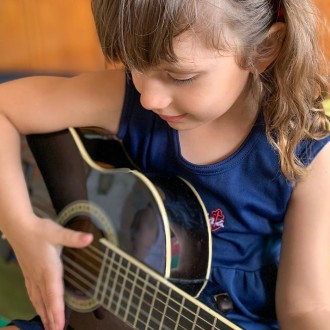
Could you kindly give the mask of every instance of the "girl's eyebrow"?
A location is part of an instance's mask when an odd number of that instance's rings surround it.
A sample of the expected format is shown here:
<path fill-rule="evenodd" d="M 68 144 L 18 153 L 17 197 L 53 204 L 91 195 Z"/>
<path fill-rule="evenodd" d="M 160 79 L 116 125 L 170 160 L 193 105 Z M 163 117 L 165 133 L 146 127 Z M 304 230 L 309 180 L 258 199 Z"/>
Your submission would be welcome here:
<path fill-rule="evenodd" d="M 168 68 L 163 70 L 165 70 L 165 71 L 176 74 L 191 74 L 199 73 L 201 72 L 200 70 L 190 69 L 192 70 L 185 69 L 179 70 L 181 69 L 172 69 Z"/>
<path fill-rule="evenodd" d="M 165 63 L 167 64 L 161 65 L 157 68 L 160 70 L 163 70 L 175 73 L 186 73 L 201 72 L 202 70 L 194 63 L 189 64 L 175 63 L 171 64 Z"/>

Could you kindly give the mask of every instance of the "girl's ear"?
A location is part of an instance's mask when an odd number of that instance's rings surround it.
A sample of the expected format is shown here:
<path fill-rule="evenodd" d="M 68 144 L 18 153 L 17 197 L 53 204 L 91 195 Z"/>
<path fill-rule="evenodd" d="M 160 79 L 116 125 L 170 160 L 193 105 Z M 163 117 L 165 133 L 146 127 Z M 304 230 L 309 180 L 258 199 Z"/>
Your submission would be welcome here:
<path fill-rule="evenodd" d="M 264 72 L 269 66 L 269 65 L 273 63 L 277 57 L 282 47 L 283 42 L 286 34 L 286 27 L 285 23 L 281 22 L 275 22 L 271 27 L 268 32 L 267 36 L 262 43 L 258 45 L 257 50 L 257 57 L 255 61 L 255 67 L 258 73 Z"/>

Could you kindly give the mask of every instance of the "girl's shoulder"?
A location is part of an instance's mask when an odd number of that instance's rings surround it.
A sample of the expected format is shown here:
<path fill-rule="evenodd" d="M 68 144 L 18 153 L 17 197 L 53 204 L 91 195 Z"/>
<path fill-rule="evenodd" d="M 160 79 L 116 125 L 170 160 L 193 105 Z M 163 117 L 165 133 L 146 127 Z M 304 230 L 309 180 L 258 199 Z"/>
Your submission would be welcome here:
<path fill-rule="evenodd" d="M 297 146 L 296 154 L 300 161 L 306 166 L 310 165 L 314 159 L 327 144 L 329 144 L 330 140 L 330 131 L 328 136 L 323 137 L 325 138 L 319 139 L 305 140 L 299 143 L 298 148 Z"/>

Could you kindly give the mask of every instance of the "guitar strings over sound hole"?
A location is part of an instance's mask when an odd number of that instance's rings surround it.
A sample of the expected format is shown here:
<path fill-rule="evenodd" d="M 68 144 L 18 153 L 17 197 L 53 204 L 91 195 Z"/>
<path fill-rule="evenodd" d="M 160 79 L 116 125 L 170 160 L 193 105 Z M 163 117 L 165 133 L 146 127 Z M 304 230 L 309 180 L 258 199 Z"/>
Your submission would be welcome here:
<path fill-rule="evenodd" d="M 92 221 L 88 217 L 82 216 L 78 216 L 67 222 L 69 223 L 65 226 L 71 229 L 89 232 L 94 235 L 93 243 L 87 247 L 82 249 L 64 248 L 63 250 L 62 257 L 64 268 L 64 280 L 66 288 L 66 296 L 69 306 L 76 310 L 92 310 L 97 307 L 93 298 L 98 284 L 98 278 L 102 265 L 102 260 L 104 252 L 104 247 L 99 242 L 101 238 L 105 237 L 102 231 L 94 225 Z"/>

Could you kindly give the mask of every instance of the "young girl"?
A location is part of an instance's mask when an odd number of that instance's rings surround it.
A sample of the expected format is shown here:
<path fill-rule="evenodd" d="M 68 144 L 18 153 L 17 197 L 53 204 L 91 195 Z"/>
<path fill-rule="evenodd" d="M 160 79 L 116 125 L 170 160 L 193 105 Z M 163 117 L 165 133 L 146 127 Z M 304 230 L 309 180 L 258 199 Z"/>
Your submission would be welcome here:
<path fill-rule="evenodd" d="M 1 228 L 14 249 L 24 275 L 29 296 L 46 329 L 58 330 L 64 327 L 62 272 L 59 251 L 60 246 L 85 247 L 91 242 L 92 236 L 62 228 L 50 220 L 40 220 L 32 211 L 20 168 L 19 134 L 41 133 L 55 131 L 68 127 L 98 126 L 115 133 L 124 143 L 132 158 L 144 172 L 167 173 L 184 177 L 197 189 L 209 213 L 213 245 L 213 260 L 210 280 L 201 297 L 210 307 L 217 308 L 216 297 L 224 293 L 234 306 L 225 316 L 244 329 L 329 329 L 330 320 L 330 220 L 330 150 L 329 121 L 322 108 L 322 102 L 327 95 L 327 82 L 321 71 L 322 54 L 317 43 L 317 16 L 311 0 L 155 0 L 94 0 L 92 6 L 102 48 L 109 61 L 124 63 L 116 69 L 85 74 L 72 78 L 34 77 L 3 84 L 0 89 L 1 160 L 0 164 L 1 182 L 0 188 Z M 29 329 L 32 323 L 19 323 L 20 329 Z"/>

